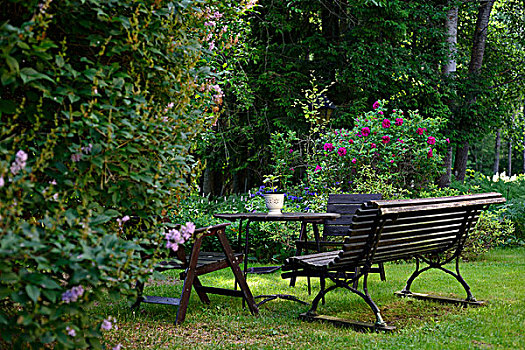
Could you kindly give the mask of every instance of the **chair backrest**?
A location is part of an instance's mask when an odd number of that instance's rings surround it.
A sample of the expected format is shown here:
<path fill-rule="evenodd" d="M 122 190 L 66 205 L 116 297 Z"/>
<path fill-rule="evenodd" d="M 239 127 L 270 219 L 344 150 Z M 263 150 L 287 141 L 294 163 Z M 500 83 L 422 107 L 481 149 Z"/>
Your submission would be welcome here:
<path fill-rule="evenodd" d="M 344 244 L 343 249 L 332 265 L 336 267 L 345 265 L 362 266 L 366 264 L 377 263 L 412 257 L 424 254 L 437 254 L 452 248 L 457 248 L 459 253 L 470 230 L 475 226 L 481 211 L 491 204 L 504 203 L 505 199 L 498 192 L 481 194 L 461 196 L 389 201 L 371 201 L 356 212 L 353 223 Z"/>
<path fill-rule="evenodd" d="M 328 221 L 324 224 L 323 231 L 323 239 L 325 240 L 331 236 L 346 236 L 353 220 L 354 215 L 358 209 L 362 206 L 362 204 L 372 200 L 382 200 L 382 194 L 329 194 L 326 212 L 333 213 L 337 213 L 341 215 L 341 217 L 335 220 Z"/>

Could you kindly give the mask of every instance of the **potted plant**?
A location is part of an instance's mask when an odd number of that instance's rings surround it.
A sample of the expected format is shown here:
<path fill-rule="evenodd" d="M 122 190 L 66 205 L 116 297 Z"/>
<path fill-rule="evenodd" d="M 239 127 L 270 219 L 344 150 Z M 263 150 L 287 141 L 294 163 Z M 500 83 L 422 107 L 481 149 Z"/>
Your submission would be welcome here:
<path fill-rule="evenodd" d="M 267 189 L 267 193 L 264 194 L 265 202 L 266 206 L 268 209 L 268 215 L 280 215 L 282 209 L 284 205 L 284 193 L 277 191 L 277 185 L 278 179 L 281 175 L 265 175 L 263 182 L 270 185 Z"/>

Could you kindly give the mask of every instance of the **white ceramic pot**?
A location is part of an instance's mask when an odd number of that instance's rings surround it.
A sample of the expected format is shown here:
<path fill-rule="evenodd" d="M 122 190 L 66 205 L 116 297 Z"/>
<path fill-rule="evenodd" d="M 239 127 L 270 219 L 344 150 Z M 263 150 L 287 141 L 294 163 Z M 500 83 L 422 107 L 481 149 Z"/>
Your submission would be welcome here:
<path fill-rule="evenodd" d="M 284 194 L 282 193 L 266 193 L 268 194 L 264 194 L 265 202 L 268 209 L 268 215 L 280 215 L 281 213 L 281 209 L 283 208 L 284 204 Z"/>

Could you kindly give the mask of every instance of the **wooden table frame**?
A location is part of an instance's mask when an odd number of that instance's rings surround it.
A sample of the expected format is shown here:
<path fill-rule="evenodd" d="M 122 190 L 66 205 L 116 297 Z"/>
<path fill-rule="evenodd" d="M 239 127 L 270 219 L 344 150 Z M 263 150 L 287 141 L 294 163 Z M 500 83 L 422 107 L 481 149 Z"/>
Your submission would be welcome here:
<path fill-rule="evenodd" d="M 277 271 L 281 266 L 248 269 L 248 263 L 249 243 L 250 239 L 249 232 L 250 222 L 272 222 L 276 221 L 287 222 L 301 222 L 301 227 L 299 237 L 300 240 L 307 240 L 307 225 L 311 223 L 316 242 L 320 242 L 320 238 L 318 224 L 323 224 L 328 220 L 334 220 L 340 217 L 340 214 L 334 213 L 284 213 L 277 215 L 271 215 L 261 212 L 254 212 L 252 213 L 224 213 L 214 214 L 214 218 L 224 219 L 232 222 L 239 220 L 238 245 L 238 249 L 241 250 L 242 234 L 242 229 L 243 221 L 246 220 L 245 232 L 244 255 L 244 276 L 248 273 L 267 273 Z M 259 295 L 254 298 L 266 297 L 266 299 L 258 303 L 258 306 L 269 300 L 279 298 L 298 301 L 304 303 L 296 298 L 288 295 L 274 294 L 276 295 Z M 311 291 L 310 280 L 308 278 L 308 286 L 309 294 Z M 318 245 L 318 251 L 320 251 L 320 246 Z M 307 253 L 307 248 L 304 249 Z M 291 286 L 295 285 L 291 283 Z"/>

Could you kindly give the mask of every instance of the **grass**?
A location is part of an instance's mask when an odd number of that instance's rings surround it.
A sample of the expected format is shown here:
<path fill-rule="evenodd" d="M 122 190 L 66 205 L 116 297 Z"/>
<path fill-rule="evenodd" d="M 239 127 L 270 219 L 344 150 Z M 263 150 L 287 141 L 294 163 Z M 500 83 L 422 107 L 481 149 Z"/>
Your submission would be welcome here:
<path fill-rule="evenodd" d="M 212 295 L 210 305 L 202 304 L 193 291 L 185 323 L 180 326 L 174 326 L 176 308 L 162 305 L 144 305 L 134 314 L 125 302 L 113 304 L 108 301 L 92 311 L 117 319 L 118 329 L 106 332 L 107 345 L 122 344 L 124 349 L 307 349 L 315 348 L 326 349 L 514 349 L 525 348 L 525 339 L 522 332 L 525 325 L 525 248 L 494 250 L 476 261 L 461 264 L 460 268 L 474 295 L 479 300 L 488 301 L 488 305 L 477 308 L 464 308 L 425 301 L 398 298 L 392 293 L 401 289 L 414 267 L 413 263 L 386 264 L 387 282 L 381 282 L 375 274 L 369 281 L 369 291 L 381 310 L 386 323 L 398 327 L 394 333 L 363 333 L 318 322 L 310 323 L 299 320 L 298 314 L 307 310 L 308 306 L 285 300 L 271 301 L 261 306 L 259 316 L 251 316 L 248 309 L 243 309 L 239 299 Z M 343 290 L 338 290 L 328 295 L 326 305 L 319 307 L 318 313 L 373 322 L 374 317 L 366 304 L 359 297 Z M 262 294 L 283 293 L 293 294 L 304 300 L 311 301 L 314 296 L 308 296 L 305 280 L 298 280 L 296 288 L 289 288 L 287 280 L 281 280 L 279 272 L 271 275 L 249 275 L 248 282 L 254 295 Z M 415 281 L 412 290 L 464 297 L 464 291 L 453 278 L 439 271 L 425 273 Z M 146 294 L 173 296 L 180 293 L 181 283 L 172 278 L 158 283 L 151 283 L 146 286 Z M 204 284 L 229 287 L 234 283 L 228 269 L 202 277 Z M 314 281 L 314 291 L 319 289 Z"/>

